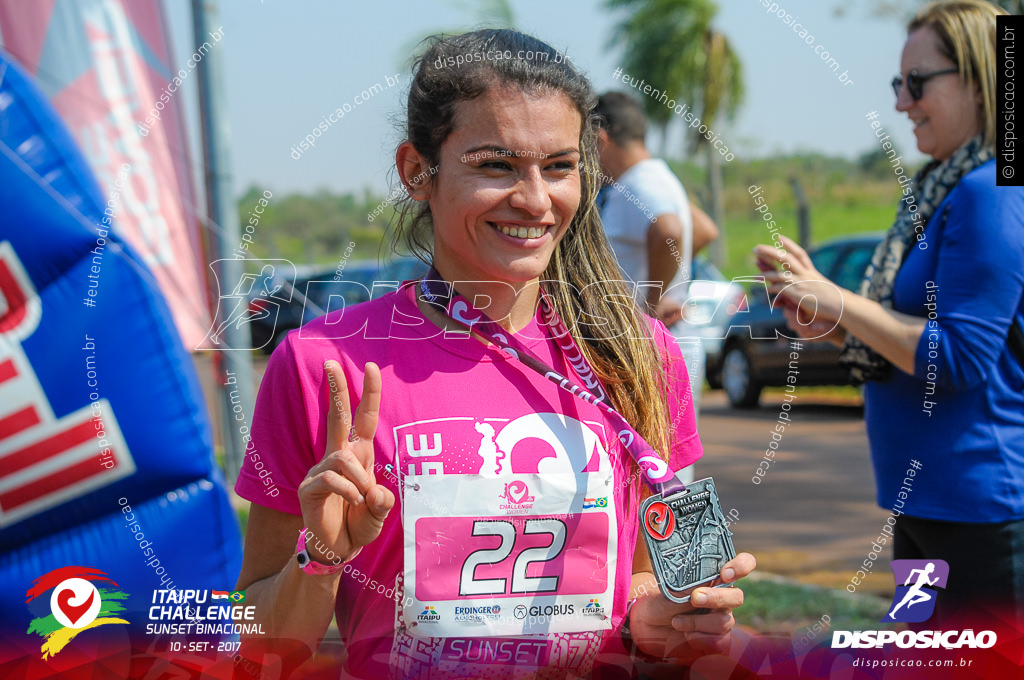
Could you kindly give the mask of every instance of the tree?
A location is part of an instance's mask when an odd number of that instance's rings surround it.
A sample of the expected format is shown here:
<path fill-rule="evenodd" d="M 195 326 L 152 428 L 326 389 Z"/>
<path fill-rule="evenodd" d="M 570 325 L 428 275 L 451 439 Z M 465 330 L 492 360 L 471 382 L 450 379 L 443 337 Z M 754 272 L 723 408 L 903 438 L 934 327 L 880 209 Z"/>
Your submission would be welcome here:
<path fill-rule="evenodd" d="M 642 78 L 680 104 L 685 104 L 707 130 L 715 130 L 720 118 L 731 120 L 735 116 L 743 97 L 742 64 L 727 38 L 711 25 L 719 7 L 711 0 L 606 0 L 606 7 L 631 12 L 613 30 L 610 46 L 622 46 L 625 52 L 622 68 L 631 75 Z M 725 250 L 724 197 L 719 153 L 699 129 L 688 125 L 686 131 L 687 152 L 695 153 L 703 149 L 707 155 L 707 176 L 711 204 L 708 208 L 719 227 L 721 236 L 710 248 L 712 259 L 721 264 Z M 648 96 L 642 101 L 650 122 L 660 130 L 663 140 L 667 138 L 668 127 L 680 116 L 658 99 Z"/>

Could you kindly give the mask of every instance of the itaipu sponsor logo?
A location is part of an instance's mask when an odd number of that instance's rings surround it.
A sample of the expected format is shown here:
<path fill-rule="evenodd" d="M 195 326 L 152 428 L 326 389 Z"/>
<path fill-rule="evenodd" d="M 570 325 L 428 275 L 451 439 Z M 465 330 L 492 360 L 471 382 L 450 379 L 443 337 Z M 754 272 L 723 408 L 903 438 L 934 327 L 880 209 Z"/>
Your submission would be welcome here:
<path fill-rule="evenodd" d="M 600 508 L 604 508 L 608 506 L 608 497 L 601 497 L 599 498 L 585 498 L 584 500 L 583 509 Z"/>
<path fill-rule="evenodd" d="M 489 605 L 487 606 L 474 606 L 470 607 L 456 606 L 454 610 L 454 621 L 480 621 L 500 618 L 501 609 L 500 605 Z"/>
<path fill-rule="evenodd" d="M 434 606 L 430 605 L 426 605 L 424 609 L 417 617 L 417 622 L 422 623 L 435 623 L 441 621 L 441 615 L 437 613 Z"/>
<path fill-rule="evenodd" d="M 891 607 L 881 622 L 919 623 L 929 619 L 934 612 L 937 593 L 937 588 L 946 588 L 949 572 L 948 562 L 936 559 L 918 560 L 893 560 L 890 564 L 893 571 L 896 585 Z M 880 648 L 893 643 L 900 648 L 942 648 L 946 649 L 975 648 L 988 648 L 995 645 L 997 637 L 994 631 L 983 631 L 976 633 L 971 629 L 960 631 L 956 630 L 940 631 L 928 630 L 899 632 L 891 630 L 843 631 L 833 631 L 832 648 Z"/>
<path fill-rule="evenodd" d="M 582 616 L 594 616 L 605 617 L 605 610 L 600 604 L 598 599 L 590 599 L 590 602 L 586 605 L 582 611 Z"/>
<path fill-rule="evenodd" d="M 68 566 L 51 571 L 37 578 L 26 594 L 28 608 L 33 618 L 26 633 L 34 633 L 44 638 L 41 650 L 44 660 L 57 654 L 79 634 L 89 629 L 108 624 L 128 624 L 129 622 L 115 615 L 125 610 L 121 602 L 130 596 L 119 590 L 108 588 L 99 588 L 96 584 L 108 583 L 115 587 L 119 586 L 102 571 L 90 567 Z"/>
<path fill-rule="evenodd" d="M 505 511 L 509 514 L 515 514 L 524 513 L 532 509 L 535 497 L 529 494 L 529 489 L 526 483 L 520 480 L 516 480 L 505 484 L 504 492 L 499 495 L 499 499 L 508 501 L 506 503 L 499 505 L 499 509 Z"/>

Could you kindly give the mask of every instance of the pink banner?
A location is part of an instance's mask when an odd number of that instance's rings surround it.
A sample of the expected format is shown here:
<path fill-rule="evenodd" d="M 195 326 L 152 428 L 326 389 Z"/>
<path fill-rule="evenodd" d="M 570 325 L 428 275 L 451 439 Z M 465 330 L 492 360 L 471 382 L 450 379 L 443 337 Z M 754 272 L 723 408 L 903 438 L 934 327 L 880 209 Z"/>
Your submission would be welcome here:
<path fill-rule="evenodd" d="M 85 0 L 74 2 L 0 0 L 0 31 L 4 46 L 37 80 L 67 124 L 88 159 L 105 193 L 111 190 L 121 165 L 131 166 L 115 215 L 116 232 L 138 252 L 155 276 L 173 312 L 182 340 L 190 351 L 202 341 L 210 325 L 209 297 L 200 245 L 189 150 L 184 130 L 180 86 L 195 77 L 195 55 L 172 59 L 160 0 Z M 219 38 L 211 37 L 203 53 L 216 48 Z"/>

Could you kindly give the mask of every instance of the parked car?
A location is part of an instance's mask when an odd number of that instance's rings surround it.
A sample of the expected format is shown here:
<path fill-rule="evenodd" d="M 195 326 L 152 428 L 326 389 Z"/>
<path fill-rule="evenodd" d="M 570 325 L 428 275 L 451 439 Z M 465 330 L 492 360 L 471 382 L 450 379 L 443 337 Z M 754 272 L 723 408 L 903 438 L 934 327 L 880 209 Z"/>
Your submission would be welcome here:
<path fill-rule="evenodd" d="M 732 316 L 727 323 L 720 362 L 713 367 L 709 361 L 708 374 L 716 373 L 712 384 L 721 384 L 731 405 L 737 408 L 752 408 L 757 406 L 764 386 L 786 386 L 791 338 L 800 338 L 787 324 L 780 305 L 775 307 L 767 295 L 763 277 L 750 277 L 752 286 L 747 298 L 749 304 Z M 876 247 L 882 238 L 881 234 L 873 233 L 831 240 L 809 251 L 811 259 L 818 271 L 842 288 L 857 290 Z M 839 348 L 826 340 L 802 341 L 799 362 L 799 385 L 849 385 L 849 371 L 838 364 Z"/>
<path fill-rule="evenodd" d="M 303 270 L 297 267 L 297 274 L 294 284 L 276 277 L 266 289 L 272 290 L 278 286 L 286 293 L 278 297 L 289 298 L 286 292 L 292 292 L 288 302 L 271 301 L 256 292 L 249 295 L 250 320 L 249 325 L 253 347 L 269 354 L 283 339 L 287 332 L 331 311 L 377 298 L 395 289 L 395 283 L 422 277 L 428 270 L 428 266 L 412 256 L 392 259 L 382 267 L 375 261 L 347 262 L 339 281 L 334 281 L 337 269 Z"/>
<path fill-rule="evenodd" d="M 746 305 L 746 292 L 743 286 L 728 280 L 709 260 L 699 255 L 691 265 L 691 282 L 683 312 L 684 318 L 669 330 L 677 339 L 685 341 L 691 338 L 699 338 L 705 351 L 707 367 L 720 365 L 724 336 L 730 318 Z M 711 382 L 712 388 L 719 388 L 721 383 Z M 712 377 L 709 370 L 707 374 L 709 381 Z"/>

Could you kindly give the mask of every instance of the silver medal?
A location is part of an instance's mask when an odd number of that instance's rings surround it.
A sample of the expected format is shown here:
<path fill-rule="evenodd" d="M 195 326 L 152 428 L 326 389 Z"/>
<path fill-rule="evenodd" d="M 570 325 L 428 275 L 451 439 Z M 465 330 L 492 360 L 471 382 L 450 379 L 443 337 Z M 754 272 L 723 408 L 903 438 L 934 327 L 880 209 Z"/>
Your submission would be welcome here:
<path fill-rule="evenodd" d="M 687 491 L 664 498 L 659 493 L 645 499 L 640 508 L 642 532 L 661 591 L 666 598 L 677 603 L 688 603 L 690 591 L 699 586 L 726 584 L 715 583 L 724 564 L 736 556 L 727 520 L 722 511 L 712 478 L 705 478 L 687 485 Z"/>

